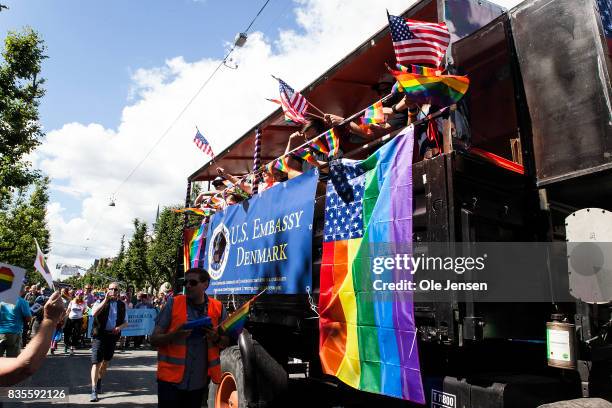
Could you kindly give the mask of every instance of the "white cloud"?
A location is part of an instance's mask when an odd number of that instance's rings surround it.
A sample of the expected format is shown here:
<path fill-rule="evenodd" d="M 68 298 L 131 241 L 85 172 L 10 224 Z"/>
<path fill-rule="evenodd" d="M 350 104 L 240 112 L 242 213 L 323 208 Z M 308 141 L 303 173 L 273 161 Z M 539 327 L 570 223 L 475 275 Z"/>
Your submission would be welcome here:
<path fill-rule="evenodd" d="M 303 87 L 352 50 L 386 23 L 385 9 L 398 14 L 410 5 L 410 1 L 402 0 L 366 1 L 297 0 L 294 11 L 301 31 L 282 30 L 274 43 L 257 32 L 250 35 L 245 47 L 237 50 L 233 56 L 240 69 L 234 70 L 222 68 L 172 129 L 117 194 L 115 207 L 108 207 L 110 196 L 167 129 L 220 61 L 211 59 L 189 62 L 178 56 L 170 56 L 164 66 L 151 69 L 138 69 L 134 72 L 126 106 L 117 129 L 108 129 L 98 124 L 68 123 L 61 128 L 48 133 L 45 143 L 35 153 L 33 161 L 52 178 L 52 188 L 76 195 L 82 199 L 79 215 L 67 214 L 61 203 L 51 203 L 48 212 L 53 244 L 50 265 L 65 263 L 88 266 L 98 257 L 115 255 L 122 234 L 130 234 L 135 216 L 152 223 L 158 203 L 162 206 L 184 202 L 187 177 L 205 162 L 205 156 L 193 146 L 192 139 L 196 124 L 208 138 L 216 152 L 228 146 L 259 120 L 277 107 L 263 98 L 276 96 L 277 86 L 270 73 L 278 74 L 295 88 Z M 508 0 L 499 3 L 509 4 L 517 1 Z"/>

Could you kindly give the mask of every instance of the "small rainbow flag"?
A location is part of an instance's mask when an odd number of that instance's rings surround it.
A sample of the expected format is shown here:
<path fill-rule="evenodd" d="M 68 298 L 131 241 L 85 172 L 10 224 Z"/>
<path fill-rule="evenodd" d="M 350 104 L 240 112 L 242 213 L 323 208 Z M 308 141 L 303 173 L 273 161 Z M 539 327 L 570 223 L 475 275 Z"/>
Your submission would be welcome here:
<path fill-rule="evenodd" d="M 239 308 L 230 316 L 219 325 L 219 326 L 223 332 L 233 338 L 237 338 L 243 330 L 249 315 L 250 307 L 253 302 L 262 294 L 266 291 L 265 290 L 256 295 Z"/>
<path fill-rule="evenodd" d="M 364 124 L 375 124 L 380 123 L 384 121 L 384 117 L 382 101 L 379 100 L 375 103 L 367 108 L 366 108 L 364 117 L 361 118 L 361 122 Z"/>
<path fill-rule="evenodd" d="M 282 157 L 274 161 L 274 163 L 273 167 L 278 170 L 283 172 L 286 173 L 288 172 L 288 168 L 285 157 Z"/>
<path fill-rule="evenodd" d="M 329 153 L 329 150 L 327 146 L 323 140 L 321 136 L 319 136 L 309 144 L 309 147 L 320 152 L 325 154 Z"/>
<path fill-rule="evenodd" d="M 318 162 L 307 148 L 300 148 L 293 153 L 293 154 L 299 158 L 303 160 L 316 167 L 318 167 Z"/>
<path fill-rule="evenodd" d="M 185 213 L 197 215 L 202 216 L 209 216 L 215 212 L 208 208 L 184 208 L 182 209 L 172 209 L 173 212 L 178 213 Z"/>
<path fill-rule="evenodd" d="M 458 102 L 464 96 L 468 89 L 469 85 L 469 80 L 467 76 L 444 75 L 423 75 L 402 71 L 390 70 L 398 82 L 400 90 L 408 94 L 410 101 L 416 103 L 425 103 L 443 106 L 449 106 Z"/>
<path fill-rule="evenodd" d="M 329 148 L 329 151 L 328 156 L 332 157 L 336 155 L 339 149 L 339 140 L 334 128 L 333 128 L 324 133 L 325 139 Z"/>

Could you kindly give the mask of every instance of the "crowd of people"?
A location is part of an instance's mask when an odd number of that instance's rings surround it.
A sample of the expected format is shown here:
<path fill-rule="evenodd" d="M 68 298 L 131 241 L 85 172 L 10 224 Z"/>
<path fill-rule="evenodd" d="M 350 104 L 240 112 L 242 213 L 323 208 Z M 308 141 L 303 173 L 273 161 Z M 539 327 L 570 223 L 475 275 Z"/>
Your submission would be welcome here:
<path fill-rule="evenodd" d="M 83 345 L 88 318 L 93 319 L 91 334 L 91 402 L 97 402 L 102 391 L 102 381 L 113 358 L 117 344 L 121 344 L 121 332 L 128 326 L 127 309 L 158 309 L 154 330 L 150 337 L 150 344 L 158 350 L 158 399 L 160 407 L 173 406 L 178 403 L 186 407 L 199 407 L 206 396 L 208 381 L 220 382 L 221 375 L 219 359 L 221 349 L 228 345 L 231 339 L 218 330 L 219 324 L 228 317 L 228 313 L 219 301 L 208 297 L 205 293 L 210 281 L 209 273 L 202 269 L 194 268 L 187 271 L 184 278 L 185 294 L 174 295 L 171 285 L 165 282 L 154 297 L 142 291 L 133 296 L 131 291 L 121 292 L 118 282 L 112 282 L 103 290 L 87 285 L 81 289 L 65 287 L 55 293 L 36 284 L 22 288 L 21 295 L 14 305 L 0 302 L 0 349 L 4 358 L 0 358 L 0 386 L 9 386 L 20 382 L 33 374 L 41 365 L 49 349 L 52 355 L 63 337 L 64 353 L 73 354 L 75 348 Z M 206 317 L 210 318 L 211 326 L 184 328 L 185 323 Z M 141 345 L 145 337 L 134 338 L 135 345 Z"/>
<path fill-rule="evenodd" d="M 30 286 L 24 286 L 15 305 L 0 302 L 0 357 L 16 357 L 20 352 L 38 332 L 44 317 L 44 307 L 52 294 L 51 289 L 43 287 L 38 283 Z M 75 354 L 75 349 L 84 347 L 86 343 L 89 320 L 96 304 L 100 304 L 104 300 L 106 293 L 103 289 L 94 287 L 88 284 L 81 288 L 63 287 L 60 291 L 60 298 L 65 311 L 60 319 L 56 324 L 49 350 L 54 355 L 63 339 L 63 353 Z M 171 285 L 166 281 L 155 295 L 144 292 L 133 293 L 130 289 L 118 295 L 118 299 L 124 304 L 126 309 L 155 309 L 159 312 L 165 305 L 172 293 Z M 124 348 L 133 343 L 135 347 L 141 347 L 146 339 L 142 336 L 131 338 L 121 337 L 120 346 Z"/>

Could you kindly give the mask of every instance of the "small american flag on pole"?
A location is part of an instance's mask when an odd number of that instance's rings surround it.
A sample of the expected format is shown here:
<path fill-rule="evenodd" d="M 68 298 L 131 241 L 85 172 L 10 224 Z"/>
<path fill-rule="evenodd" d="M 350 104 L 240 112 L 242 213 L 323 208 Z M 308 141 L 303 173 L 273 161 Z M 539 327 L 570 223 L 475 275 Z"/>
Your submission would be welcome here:
<path fill-rule="evenodd" d="M 450 34 L 445 23 L 431 23 L 406 19 L 392 15 L 388 15 L 390 30 L 397 62 L 402 65 L 411 64 L 430 64 L 440 68 L 443 61 L 445 53 L 450 42 Z"/>
<path fill-rule="evenodd" d="M 204 152 L 207 155 L 214 159 L 214 154 L 212 149 L 209 143 L 204 136 L 200 133 L 199 129 L 195 128 L 197 129 L 196 134 L 194 138 L 194 142 L 198 148 Z"/>
<path fill-rule="evenodd" d="M 307 122 L 304 116 L 308 107 L 308 101 L 299 92 L 295 92 L 289 85 L 279 78 L 273 76 L 279 83 L 280 99 L 280 103 L 283 109 L 285 115 L 285 119 L 294 122 L 303 124 Z"/>

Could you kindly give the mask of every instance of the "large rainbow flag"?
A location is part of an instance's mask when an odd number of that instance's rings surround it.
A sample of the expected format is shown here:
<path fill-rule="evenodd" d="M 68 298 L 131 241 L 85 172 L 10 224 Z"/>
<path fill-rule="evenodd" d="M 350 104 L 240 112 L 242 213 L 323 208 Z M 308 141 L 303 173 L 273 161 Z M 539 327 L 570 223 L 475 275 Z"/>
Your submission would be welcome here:
<path fill-rule="evenodd" d="M 184 230 L 184 271 L 187 271 L 191 267 L 200 267 L 200 258 L 203 253 L 203 242 L 206 236 L 205 232 L 206 228 L 206 223 L 202 222 L 199 228 L 189 228 Z"/>
<path fill-rule="evenodd" d="M 374 280 L 379 279 L 385 282 L 399 282 L 403 279 L 411 280 L 410 271 L 390 269 L 379 275 L 374 274 L 371 267 L 373 257 L 383 254 L 392 257 L 401 252 L 412 253 L 412 155 L 414 136 L 410 126 L 364 161 L 341 159 L 330 164 L 330 180 L 327 187 L 323 252 L 320 276 L 320 356 L 324 373 L 333 375 L 354 388 L 425 404 L 418 353 L 412 296 L 411 292 L 398 292 L 378 291 L 374 289 Z"/>
<path fill-rule="evenodd" d="M 394 70 L 390 69 L 391 74 L 395 77 L 399 84 L 399 90 L 406 93 L 410 101 L 415 103 L 432 104 L 444 107 L 457 103 L 466 93 L 469 87 L 469 80 L 467 76 L 445 75 L 437 75 L 425 67 L 418 67 L 422 70 L 415 69 L 416 72 L 408 72 L 407 68 L 398 65 L 399 70 Z"/>

